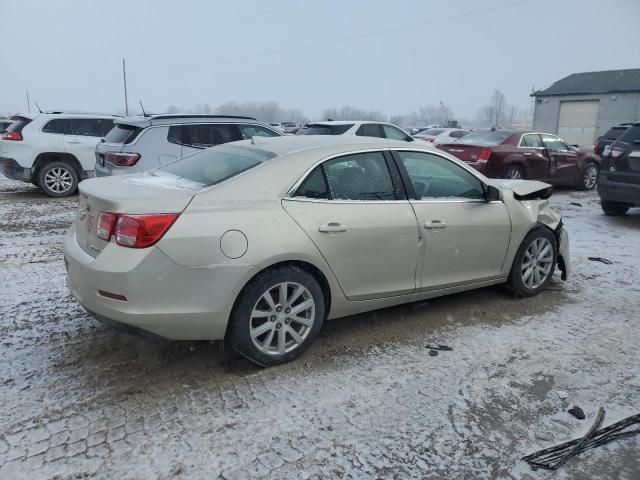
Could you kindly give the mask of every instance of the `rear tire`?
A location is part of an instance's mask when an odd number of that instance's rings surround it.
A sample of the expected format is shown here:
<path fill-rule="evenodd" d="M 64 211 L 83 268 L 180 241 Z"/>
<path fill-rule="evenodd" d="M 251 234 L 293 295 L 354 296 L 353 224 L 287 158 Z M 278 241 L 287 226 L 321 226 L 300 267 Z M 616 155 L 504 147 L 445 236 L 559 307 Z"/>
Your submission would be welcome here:
<path fill-rule="evenodd" d="M 510 289 L 519 297 L 531 297 L 543 291 L 553 275 L 557 261 L 557 255 L 558 247 L 555 235 L 548 229 L 544 227 L 537 227 L 525 237 L 514 259 L 508 282 Z"/>
<path fill-rule="evenodd" d="M 504 178 L 509 179 L 525 179 L 525 173 L 523 168 L 519 166 L 515 165 L 512 165 L 506 170 L 504 174 Z"/>
<path fill-rule="evenodd" d="M 79 180 L 78 175 L 72 165 L 65 161 L 53 161 L 45 164 L 40 170 L 38 174 L 38 186 L 48 195 L 52 197 L 66 197 L 72 195 L 77 191 Z"/>
<path fill-rule="evenodd" d="M 619 202 L 605 201 L 601 201 L 601 206 L 604 213 L 609 216 L 618 216 L 623 215 L 629 210 L 630 206 L 629 204 Z"/>
<path fill-rule="evenodd" d="M 237 299 L 231 314 L 227 340 L 236 351 L 259 366 L 268 367 L 291 361 L 301 355 L 309 346 L 317 336 L 322 326 L 326 314 L 323 292 L 317 280 L 308 272 L 295 266 L 287 266 L 267 270 L 259 274 L 246 285 Z"/>
<path fill-rule="evenodd" d="M 578 188 L 582 190 L 591 190 L 596 187 L 598 181 L 599 175 L 599 169 L 598 165 L 594 162 L 588 162 L 585 167 L 578 184 Z"/>

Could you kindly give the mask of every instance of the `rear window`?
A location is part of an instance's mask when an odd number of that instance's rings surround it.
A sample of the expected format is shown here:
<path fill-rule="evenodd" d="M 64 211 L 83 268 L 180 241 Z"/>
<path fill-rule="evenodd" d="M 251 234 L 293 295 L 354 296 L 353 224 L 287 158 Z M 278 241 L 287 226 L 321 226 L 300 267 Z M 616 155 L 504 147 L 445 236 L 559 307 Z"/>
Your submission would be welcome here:
<path fill-rule="evenodd" d="M 506 139 L 512 135 L 512 132 L 500 131 L 487 131 L 485 132 L 472 132 L 456 141 L 457 144 L 489 146 L 502 144 Z"/>
<path fill-rule="evenodd" d="M 25 126 L 31 122 L 31 119 L 24 117 L 12 117 L 13 123 L 7 128 L 7 132 L 15 132 L 20 133 Z"/>
<path fill-rule="evenodd" d="M 275 153 L 255 148 L 226 145 L 220 145 L 191 155 L 151 172 L 158 171 L 174 175 L 178 178 L 194 182 L 204 187 L 214 185 L 255 167 L 276 157 Z"/>
<path fill-rule="evenodd" d="M 617 139 L 623 133 L 627 130 L 628 126 L 624 126 L 624 127 L 619 126 L 617 127 L 613 127 L 606 132 L 603 136 L 604 139 L 613 140 Z"/>
<path fill-rule="evenodd" d="M 345 124 L 341 125 L 311 125 L 303 131 L 302 135 L 339 135 L 343 134 L 351 128 L 355 124 Z"/>
<path fill-rule="evenodd" d="M 104 139 L 106 143 L 125 144 L 131 143 L 136 137 L 143 128 L 125 124 L 116 124 L 106 135 Z"/>
<path fill-rule="evenodd" d="M 624 142 L 631 143 L 635 141 L 640 140 L 640 125 L 635 125 L 630 127 L 625 131 L 623 133 L 617 140 Z"/>

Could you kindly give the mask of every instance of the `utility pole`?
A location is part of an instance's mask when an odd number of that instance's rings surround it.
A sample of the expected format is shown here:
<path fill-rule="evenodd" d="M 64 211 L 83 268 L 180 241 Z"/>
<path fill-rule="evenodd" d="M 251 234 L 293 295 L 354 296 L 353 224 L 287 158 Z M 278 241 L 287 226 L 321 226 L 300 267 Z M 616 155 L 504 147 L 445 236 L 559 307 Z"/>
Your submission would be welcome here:
<path fill-rule="evenodd" d="M 29 114 L 30 112 L 30 102 L 29 93 L 27 89 L 26 91 L 26 96 L 28 111 Z"/>
<path fill-rule="evenodd" d="M 122 62 L 123 74 L 124 92 L 125 110 L 125 114 L 128 118 L 129 114 L 128 107 L 127 90 L 126 71 L 125 60 L 123 57 Z"/>

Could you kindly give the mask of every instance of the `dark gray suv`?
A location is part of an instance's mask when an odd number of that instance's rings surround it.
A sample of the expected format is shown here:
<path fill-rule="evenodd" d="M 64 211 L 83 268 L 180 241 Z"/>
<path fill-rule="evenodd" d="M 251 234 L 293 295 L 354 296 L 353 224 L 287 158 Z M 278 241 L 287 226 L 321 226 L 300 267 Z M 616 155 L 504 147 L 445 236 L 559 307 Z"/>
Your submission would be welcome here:
<path fill-rule="evenodd" d="M 209 147 L 225 143 L 261 136 L 265 137 L 282 136 L 282 133 L 267 125 L 249 117 L 210 115 L 187 115 L 173 114 L 131 117 L 116 120 L 114 127 L 96 147 L 96 176 L 105 176 L 146 171 Z"/>

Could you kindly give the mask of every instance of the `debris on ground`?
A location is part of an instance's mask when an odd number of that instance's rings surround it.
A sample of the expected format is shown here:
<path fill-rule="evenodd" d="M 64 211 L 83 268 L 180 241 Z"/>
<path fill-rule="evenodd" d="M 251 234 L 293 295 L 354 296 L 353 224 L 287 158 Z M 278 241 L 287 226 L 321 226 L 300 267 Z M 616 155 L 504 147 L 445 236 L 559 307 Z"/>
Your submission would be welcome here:
<path fill-rule="evenodd" d="M 612 265 L 613 263 L 613 262 L 605 258 L 601 257 L 588 257 L 589 260 L 603 263 L 607 265 Z"/>
<path fill-rule="evenodd" d="M 635 424 L 640 425 L 640 414 L 636 414 L 614 423 L 606 427 L 599 429 L 605 415 L 605 410 L 601 407 L 599 410 L 593 425 L 583 437 L 535 452 L 522 458 L 525 461 L 533 468 L 542 468 L 552 470 L 558 469 L 570 458 L 589 449 L 605 444 L 611 441 L 630 437 L 640 433 L 640 428 L 629 430 L 625 430 L 629 427 Z"/>
<path fill-rule="evenodd" d="M 576 418 L 580 420 L 584 420 L 586 418 L 583 409 L 578 406 L 575 405 L 570 409 L 567 411 Z"/>
<path fill-rule="evenodd" d="M 447 351 L 451 351 L 454 350 L 450 347 L 446 345 L 438 344 L 434 344 L 428 343 L 425 347 L 432 350 Z"/>
<path fill-rule="evenodd" d="M 570 202 L 570 205 L 581 207 L 582 207 L 582 204 L 578 202 Z"/>
<path fill-rule="evenodd" d="M 567 397 L 568 399 L 568 393 L 564 391 L 560 390 L 559 389 L 556 393 L 558 397 L 562 400 L 565 400 Z"/>
<path fill-rule="evenodd" d="M 428 354 L 431 356 L 436 356 L 440 353 L 436 350 L 430 349 L 432 350 L 429 350 Z"/>

